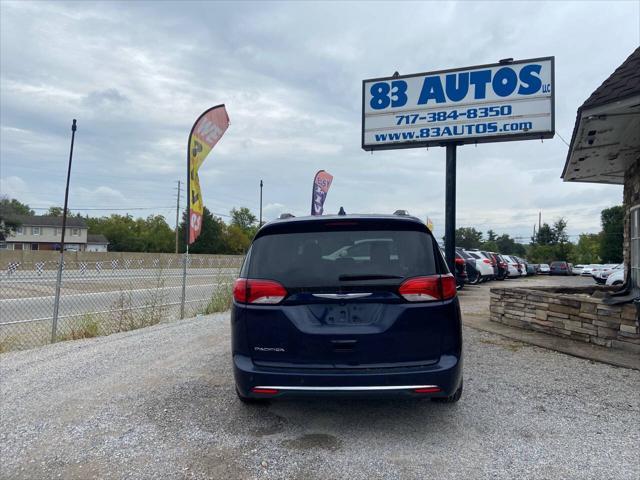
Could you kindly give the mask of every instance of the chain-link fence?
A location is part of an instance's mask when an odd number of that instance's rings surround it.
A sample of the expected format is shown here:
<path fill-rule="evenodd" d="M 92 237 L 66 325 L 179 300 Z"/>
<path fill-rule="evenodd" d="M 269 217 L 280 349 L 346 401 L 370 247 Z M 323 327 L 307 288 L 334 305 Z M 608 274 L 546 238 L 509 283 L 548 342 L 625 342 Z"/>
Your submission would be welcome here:
<path fill-rule="evenodd" d="M 63 267 L 57 324 L 54 332 L 53 324 L 56 283 L 59 260 L 36 259 L 30 260 L 10 259 L 0 264 L 0 310 L 0 352 L 28 348 L 56 341 L 90 337 L 134 329 L 181 317 L 182 308 L 186 317 L 226 310 L 230 306 L 232 284 L 238 273 L 243 256 L 189 255 L 184 275 L 184 255 L 114 254 L 80 258 L 76 255 L 65 256 Z"/>

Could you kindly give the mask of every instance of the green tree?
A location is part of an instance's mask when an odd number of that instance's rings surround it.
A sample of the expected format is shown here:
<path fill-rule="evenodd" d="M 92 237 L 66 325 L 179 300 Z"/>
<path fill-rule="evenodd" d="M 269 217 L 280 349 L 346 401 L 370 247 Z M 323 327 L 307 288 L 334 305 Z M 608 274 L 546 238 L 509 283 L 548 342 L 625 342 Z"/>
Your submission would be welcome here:
<path fill-rule="evenodd" d="M 21 223 L 17 217 L 20 216 L 28 216 L 36 214 L 31 210 L 29 206 L 20 202 L 16 199 L 10 199 L 5 196 L 0 199 L 0 240 L 4 240 L 11 232 L 21 225 Z"/>
<path fill-rule="evenodd" d="M 249 238 L 253 238 L 258 227 L 257 222 L 257 218 L 249 209 L 245 207 L 238 208 L 240 209 L 233 208 L 230 213 L 231 215 L 231 225 L 235 225 L 239 227 Z"/>
<path fill-rule="evenodd" d="M 461 227 L 455 230 L 455 245 L 466 249 L 481 248 L 482 244 L 482 232 L 477 230 L 472 227 Z"/>
<path fill-rule="evenodd" d="M 136 221 L 138 230 L 138 234 L 142 243 L 143 252 L 154 252 L 167 253 L 175 251 L 175 237 L 174 232 L 167 223 L 164 217 L 160 215 L 152 215 L 144 219 L 139 219 Z"/>
<path fill-rule="evenodd" d="M 600 260 L 599 255 L 601 234 L 580 234 L 578 242 L 573 250 L 570 260 L 576 264 L 589 264 L 598 263 Z"/>
<path fill-rule="evenodd" d="M 532 243 L 539 245 L 550 245 L 555 243 L 556 241 L 555 235 L 553 229 L 545 222 L 538 230 L 535 235 L 532 239 Z"/>
<path fill-rule="evenodd" d="M 61 217 L 63 214 L 63 209 L 62 207 L 54 206 L 50 206 L 47 213 L 48 216 Z"/>
<path fill-rule="evenodd" d="M 87 217 L 86 220 L 89 233 L 105 235 L 109 242 L 109 250 L 114 251 L 137 252 L 174 252 L 174 233 L 162 215 L 151 215 L 145 219 L 141 218 L 135 219 L 129 215 L 120 215 L 114 214 L 108 217 L 94 218 Z"/>
<path fill-rule="evenodd" d="M 205 205 L 203 210 L 202 225 L 201 232 L 195 242 L 189 246 L 189 252 L 196 254 L 218 254 L 229 253 L 229 248 L 227 244 L 226 230 L 227 226 L 221 218 L 214 216 Z M 187 217 L 185 211 L 180 224 L 179 237 L 180 251 L 184 253 L 185 247 L 185 228 Z"/>
<path fill-rule="evenodd" d="M 543 263 L 548 264 L 557 259 L 555 249 L 555 247 L 551 245 L 547 245 L 531 244 L 528 250 L 526 255 L 529 261 L 536 263 Z"/>
<path fill-rule="evenodd" d="M 496 233 L 491 229 L 487 231 L 487 241 L 490 242 L 495 241 L 497 237 Z"/>
<path fill-rule="evenodd" d="M 573 254 L 574 245 L 569 241 L 567 231 L 567 221 L 562 217 L 554 221 L 552 226 L 544 223 L 533 238 L 527 253 L 530 260 L 539 263 L 548 263 L 555 260 L 568 260 Z"/>
<path fill-rule="evenodd" d="M 615 206 L 610 208 L 602 210 L 601 214 L 602 230 L 602 234 L 600 242 L 600 249 L 599 253 L 603 262 L 608 263 L 619 263 L 623 261 L 623 242 L 624 220 L 624 206 Z"/>
<path fill-rule="evenodd" d="M 138 237 L 139 229 L 134 218 L 129 215 L 124 215 L 112 214 L 111 216 L 98 218 L 87 218 L 86 221 L 88 228 L 88 232 L 92 234 L 102 234 L 108 239 L 110 251 L 136 252 L 144 250 L 142 241 Z"/>
<path fill-rule="evenodd" d="M 567 232 L 566 234 L 567 222 L 562 216 L 554 222 L 552 229 L 556 248 L 555 247 L 556 258 L 562 260 L 568 260 L 573 251 L 573 244 L 569 242 Z"/>
<path fill-rule="evenodd" d="M 567 225 L 567 221 L 562 217 L 555 221 L 552 228 L 553 236 L 555 243 L 564 243 L 568 242 L 568 236 L 566 232 Z"/>
<path fill-rule="evenodd" d="M 507 255 L 512 254 L 522 256 L 526 254 L 525 248 L 522 244 L 518 243 L 512 238 L 508 234 L 504 234 L 496 237 L 495 242 L 497 249 L 496 251 Z"/>
<path fill-rule="evenodd" d="M 245 254 L 249 247 L 251 240 L 243 229 L 239 225 L 233 224 L 227 228 L 226 237 L 227 253 L 234 254 Z"/>
<path fill-rule="evenodd" d="M 486 241 L 482 243 L 482 250 L 488 251 L 491 252 L 499 252 L 499 248 L 496 241 L 494 240 L 492 241 Z"/>

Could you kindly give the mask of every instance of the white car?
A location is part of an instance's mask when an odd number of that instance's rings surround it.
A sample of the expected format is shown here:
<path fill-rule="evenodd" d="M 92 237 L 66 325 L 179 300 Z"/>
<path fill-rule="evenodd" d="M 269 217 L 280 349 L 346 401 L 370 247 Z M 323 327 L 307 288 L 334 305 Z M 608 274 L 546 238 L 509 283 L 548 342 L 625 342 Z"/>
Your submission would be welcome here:
<path fill-rule="evenodd" d="M 494 275 L 493 267 L 490 260 L 488 259 L 478 251 L 474 251 L 464 250 L 468 255 L 475 259 L 476 263 L 476 268 L 480 274 L 483 281 L 485 281 L 493 277 Z"/>
<path fill-rule="evenodd" d="M 542 274 L 549 274 L 550 270 L 550 268 L 548 264 L 540 264 L 538 270 L 539 273 Z"/>
<path fill-rule="evenodd" d="M 607 279 L 613 272 L 621 269 L 624 271 L 623 265 L 621 264 L 615 265 L 611 264 L 607 264 L 600 269 L 594 271 L 592 276 L 597 283 L 601 284 L 605 284 Z"/>
<path fill-rule="evenodd" d="M 582 269 L 581 275 L 584 276 L 591 276 L 594 268 L 597 266 L 592 264 L 590 265 L 584 265 Z"/>
<path fill-rule="evenodd" d="M 575 265 L 572 267 L 572 271 L 573 275 L 582 275 L 582 271 L 583 272 L 585 266 L 583 265 Z"/>
<path fill-rule="evenodd" d="M 606 281 L 606 285 L 612 286 L 615 285 L 620 285 L 624 284 L 625 277 L 625 273 L 623 268 L 612 271 L 610 274 L 609 274 Z"/>
<path fill-rule="evenodd" d="M 507 263 L 509 275 L 508 276 L 509 278 L 513 278 L 521 276 L 521 272 L 518 268 L 519 263 L 512 257 L 508 255 L 502 255 L 502 256 Z"/>

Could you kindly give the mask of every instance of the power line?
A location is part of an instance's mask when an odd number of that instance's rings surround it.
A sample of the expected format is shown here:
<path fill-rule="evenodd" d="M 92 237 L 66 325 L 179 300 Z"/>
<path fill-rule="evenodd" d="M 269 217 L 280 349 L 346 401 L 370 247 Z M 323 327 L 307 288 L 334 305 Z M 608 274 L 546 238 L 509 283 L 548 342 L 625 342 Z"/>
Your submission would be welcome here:
<path fill-rule="evenodd" d="M 141 210 L 172 210 L 176 207 L 170 206 L 172 207 L 157 206 L 159 207 L 132 207 L 120 208 L 108 207 L 104 208 L 96 207 L 71 207 L 68 209 L 77 211 L 80 210 L 108 211 L 118 211 Z M 52 207 L 32 207 L 28 207 L 32 210 L 48 210 Z"/>
<path fill-rule="evenodd" d="M 570 148 L 570 146 L 558 131 L 555 132 L 558 137 L 565 143 L 566 146 Z"/>
<path fill-rule="evenodd" d="M 108 207 L 104 208 L 98 207 L 70 207 L 69 210 L 79 211 L 83 211 L 87 210 L 92 211 L 122 211 L 145 210 L 175 210 L 175 206 L 167 207 L 134 207 L 118 208 Z M 211 214 L 222 217 L 232 218 L 232 216 L 228 214 L 218 212 L 210 211 Z M 49 211 L 50 207 L 32 207 L 28 207 L 32 210 L 45 210 Z"/>

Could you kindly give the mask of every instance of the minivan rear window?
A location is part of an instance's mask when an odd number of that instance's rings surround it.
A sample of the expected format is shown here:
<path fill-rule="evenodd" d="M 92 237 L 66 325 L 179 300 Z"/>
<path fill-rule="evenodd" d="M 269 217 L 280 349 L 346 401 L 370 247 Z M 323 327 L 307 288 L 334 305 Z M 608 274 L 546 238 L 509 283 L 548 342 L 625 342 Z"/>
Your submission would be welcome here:
<path fill-rule="evenodd" d="M 341 230 L 271 234 L 257 238 L 250 249 L 248 268 L 242 273 L 251 278 L 276 280 L 288 288 L 349 286 L 355 284 L 400 284 L 404 278 L 435 274 L 437 269 L 432 237 L 425 232 L 406 230 L 350 230 Z"/>

